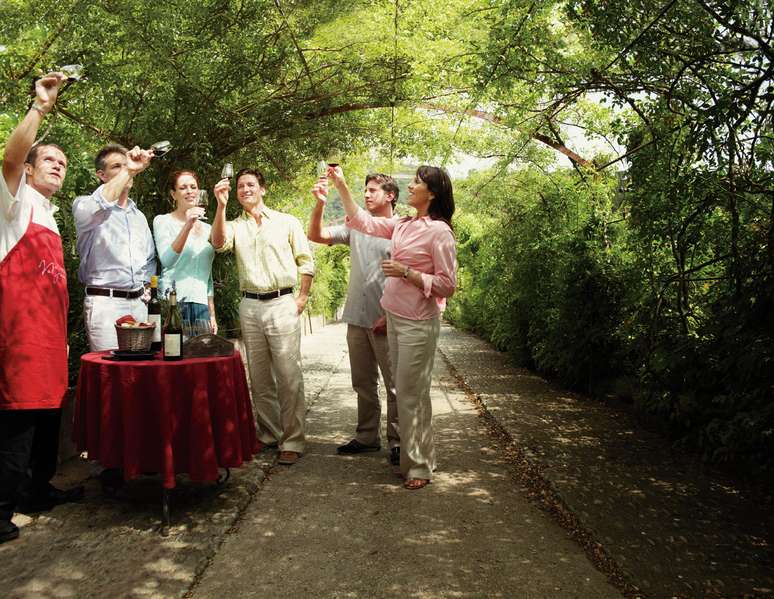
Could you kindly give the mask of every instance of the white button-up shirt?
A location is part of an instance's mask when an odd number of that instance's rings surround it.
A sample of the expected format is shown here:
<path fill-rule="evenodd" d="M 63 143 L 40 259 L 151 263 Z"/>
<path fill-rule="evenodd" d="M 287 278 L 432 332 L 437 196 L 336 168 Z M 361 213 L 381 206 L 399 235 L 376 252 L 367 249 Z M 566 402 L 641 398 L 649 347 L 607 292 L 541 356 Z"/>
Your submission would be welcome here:
<path fill-rule="evenodd" d="M 0 262 L 2 262 L 8 254 L 16 245 L 26 233 L 30 220 L 30 216 L 32 212 L 32 222 L 45 227 L 59 235 L 58 227 L 53 214 L 59 209 L 35 189 L 26 184 L 26 178 L 23 174 L 16 195 L 11 195 L 4 177 L 0 174 Z"/>

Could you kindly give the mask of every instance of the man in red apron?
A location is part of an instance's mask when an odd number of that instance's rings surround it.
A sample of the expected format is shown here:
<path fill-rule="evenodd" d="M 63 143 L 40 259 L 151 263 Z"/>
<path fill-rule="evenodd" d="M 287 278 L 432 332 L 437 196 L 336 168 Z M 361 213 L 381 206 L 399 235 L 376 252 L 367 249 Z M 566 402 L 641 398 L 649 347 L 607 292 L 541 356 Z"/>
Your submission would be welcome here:
<path fill-rule="evenodd" d="M 83 487 L 63 492 L 49 483 L 56 471 L 62 400 L 67 386 L 67 321 L 68 295 L 61 240 L 49 198 L 61 188 L 67 170 L 67 159 L 60 147 L 50 144 L 32 147 L 40 124 L 54 105 L 65 76 L 61 73 L 51 73 L 35 82 L 36 98 L 30 110 L 8 139 L 0 180 L 0 543 L 19 537 L 19 530 L 11 521 L 17 502 L 22 502 L 27 511 L 40 511 L 83 497 Z"/>

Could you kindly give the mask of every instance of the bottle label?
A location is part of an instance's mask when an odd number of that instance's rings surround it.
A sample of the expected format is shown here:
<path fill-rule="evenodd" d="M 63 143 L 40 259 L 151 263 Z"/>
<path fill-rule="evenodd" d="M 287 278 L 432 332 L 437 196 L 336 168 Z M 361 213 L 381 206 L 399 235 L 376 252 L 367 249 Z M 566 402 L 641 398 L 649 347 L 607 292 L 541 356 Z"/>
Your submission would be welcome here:
<path fill-rule="evenodd" d="M 167 356 L 174 356 L 176 357 L 181 356 L 182 336 L 180 333 L 164 334 L 164 354 Z"/>
<path fill-rule="evenodd" d="M 156 325 L 153 332 L 153 342 L 160 342 L 162 333 L 161 328 L 162 328 L 161 321 L 161 314 L 148 314 L 148 322 L 153 323 Z"/>

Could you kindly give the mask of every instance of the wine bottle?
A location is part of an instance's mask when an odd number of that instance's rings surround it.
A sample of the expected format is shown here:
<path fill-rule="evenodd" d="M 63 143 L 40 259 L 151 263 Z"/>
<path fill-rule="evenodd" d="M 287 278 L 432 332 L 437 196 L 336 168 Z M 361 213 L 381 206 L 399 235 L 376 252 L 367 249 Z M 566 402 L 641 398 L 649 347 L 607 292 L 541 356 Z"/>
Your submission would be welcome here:
<path fill-rule="evenodd" d="M 180 311 L 177 302 L 176 291 L 174 285 L 169 296 L 169 307 L 166 322 L 164 328 L 164 351 L 163 360 L 181 360 L 183 356 L 183 340 L 182 321 Z"/>
<path fill-rule="evenodd" d="M 158 295 L 158 277 L 154 275 L 151 278 L 151 296 L 148 305 L 148 321 L 155 324 L 151 349 L 152 352 L 157 352 L 161 350 L 162 346 L 162 328 L 161 305 Z"/>

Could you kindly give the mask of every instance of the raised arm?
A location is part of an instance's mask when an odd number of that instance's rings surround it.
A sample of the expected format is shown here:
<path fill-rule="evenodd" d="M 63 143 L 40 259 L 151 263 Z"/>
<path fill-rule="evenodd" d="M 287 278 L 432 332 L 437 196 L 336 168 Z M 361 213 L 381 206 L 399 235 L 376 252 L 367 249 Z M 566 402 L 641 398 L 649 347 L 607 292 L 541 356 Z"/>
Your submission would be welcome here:
<path fill-rule="evenodd" d="M 327 176 L 331 178 L 341 198 L 346 215 L 351 218 L 355 216 L 359 209 L 359 207 L 353 199 L 345 179 L 341 167 L 328 167 Z"/>
<path fill-rule="evenodd" d="M 327 228 L 323 227 L 323 216 L 327 200 L 328 190 L 327 177 L 320 177 L 315 185 L 312 189 L 312 195 L 316 198 L 317 202 L 312 211 L 307 234 L 308 239 L 314 242 L 330 244 L 332 239 Z"/>
<path fill-rule="evenodd" d="M 230 190 L 230 183 L 229 179 L 225 178 L 219 181 L 214 188 L 214 192 L 217 202 L 216 212 L 213 221 L 210 237 L 210 241 L 213 247 L 217 250 L 221 248 L 225 244 L 226 238 L 226 220 L 225 216 L 227 203 Z"/>
<path fill-rule="evenodd" d="M 126 166 L 121 168 L 120 172 L 107 182 L 102 189 L 101 195 L 104 200 L 110 203 L 114 203 L 120 199 L 123 193 L 127 193 L 131 182 L 135 176 L 147 168 L 153 156 L 153 150 L 143 150 L 136 146 L 127 152 L 126 159 Z"/>
<path fill-rule="evenodd" d="M 30 109 L 22 120 L 9 137 L 6 146 L 2 170 L 2 174 L 11 195 L 15 196 L 18 190 L 27 156 L 35 140 L 40 125 L 45 117 L 54 107 L 61 86 L 66 80 L 65 74 L 58 72 L 52 72 L 37 80 L 35 86 L 36 97 Z"/>

